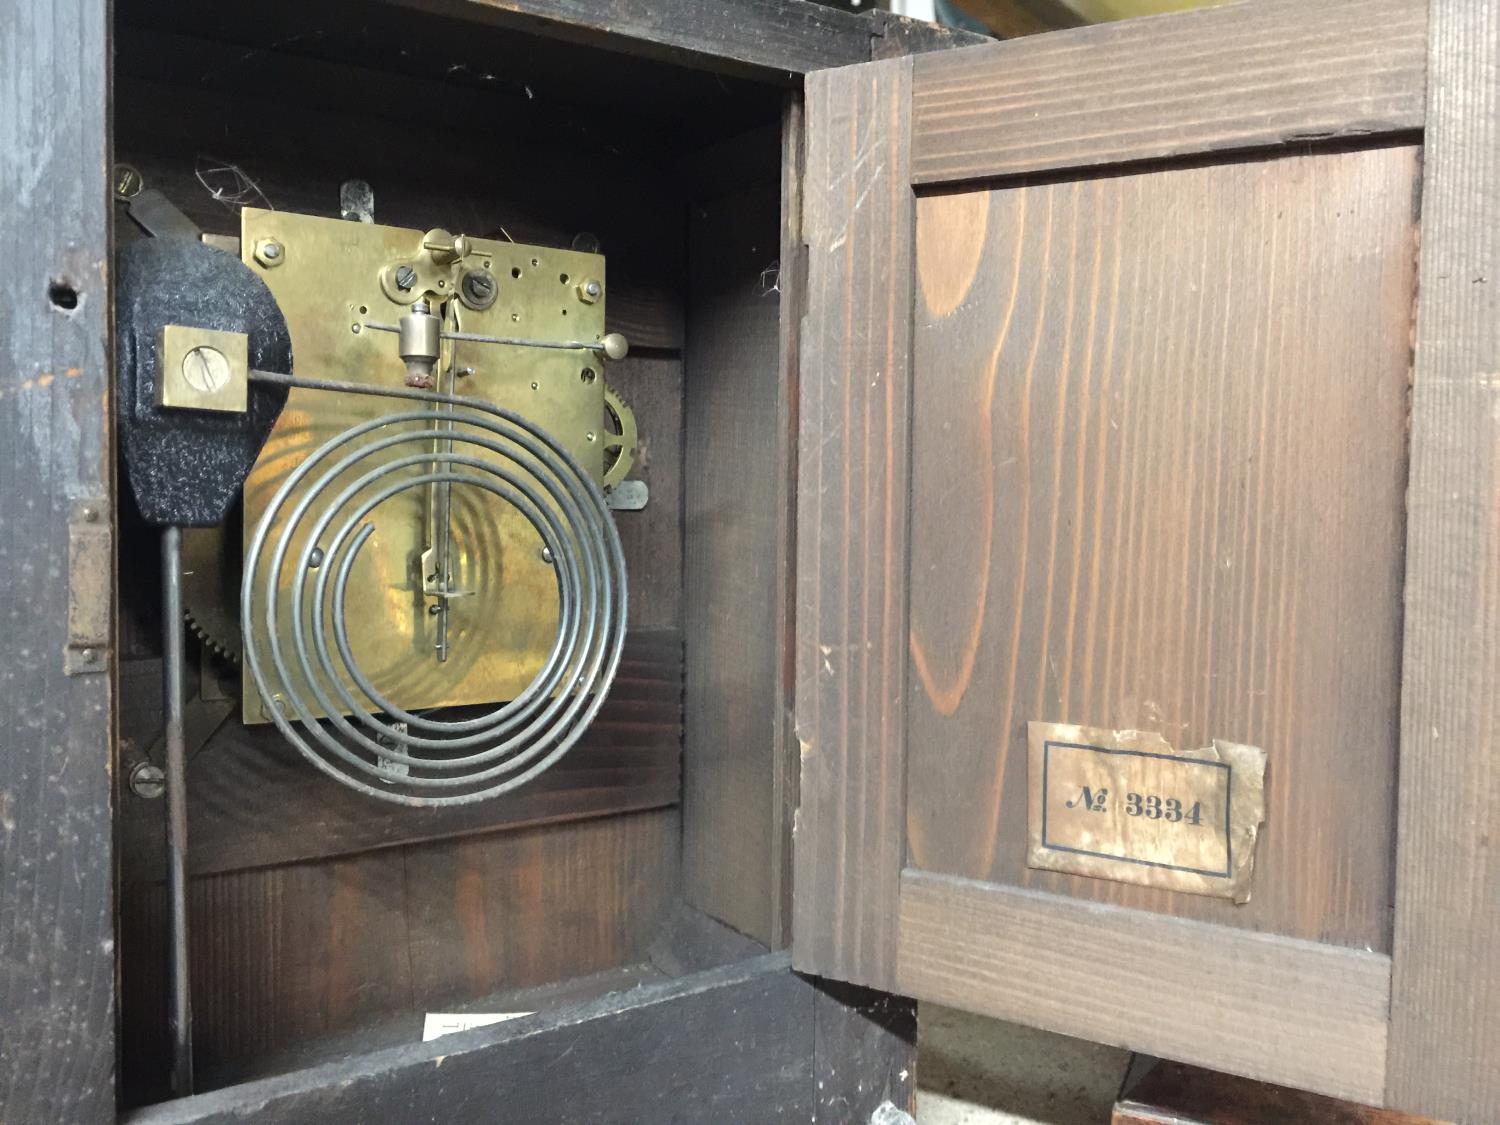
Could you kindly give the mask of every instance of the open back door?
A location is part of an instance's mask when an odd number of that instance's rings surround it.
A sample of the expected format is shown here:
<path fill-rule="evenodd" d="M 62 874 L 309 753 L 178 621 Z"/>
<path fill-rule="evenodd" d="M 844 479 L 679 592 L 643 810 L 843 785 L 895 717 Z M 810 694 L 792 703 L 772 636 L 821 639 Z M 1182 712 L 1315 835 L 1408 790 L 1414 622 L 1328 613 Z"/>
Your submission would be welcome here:
<path fill-rule="evenodd" d="M 1500 933 L 1500 485 L 1495 152 L 1497 3 L 1438 0 L 1431 14 L 1416 0 L 1248 0 L 1216 9 L 824 72 L 809 79 L 805 231 L 810 257 L 800 402 L 797 718 L 804 770 L 796 843 L 794 954 L 799 968 L 1284 1084 L 1468 1121 L 1500 1116 L 1500 966 L 1484 935 Z"/>

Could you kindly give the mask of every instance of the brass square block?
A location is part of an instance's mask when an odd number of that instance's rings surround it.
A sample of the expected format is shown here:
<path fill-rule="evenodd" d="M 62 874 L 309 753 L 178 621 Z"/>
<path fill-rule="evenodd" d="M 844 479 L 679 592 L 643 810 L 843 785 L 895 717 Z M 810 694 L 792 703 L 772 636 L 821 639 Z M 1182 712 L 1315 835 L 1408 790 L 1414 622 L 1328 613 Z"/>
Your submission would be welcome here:
<path fill-rule="evenodd" d="M 159 375 L 156 381 L 156 405 L 166 407 L 244 413 L 247 408 L 248 369 L 248 342 L 246 334 L 167 324 L 162 328 L 158 346 Z"/>

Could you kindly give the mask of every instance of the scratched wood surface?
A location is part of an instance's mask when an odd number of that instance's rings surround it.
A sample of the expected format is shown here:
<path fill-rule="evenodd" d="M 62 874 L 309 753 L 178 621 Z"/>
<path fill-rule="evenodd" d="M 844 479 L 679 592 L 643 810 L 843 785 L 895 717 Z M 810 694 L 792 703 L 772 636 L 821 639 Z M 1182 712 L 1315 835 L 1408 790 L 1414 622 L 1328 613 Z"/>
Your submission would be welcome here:
<path fill-rule="evenodd" d="M 918 204 L 913 449 L 908 799 L 909 860 L 913 867 L 1354 947 L 1389 950 L 1399 661 L 1406 406 L 1414 277 L 1413 199 L 1419 153 L 1411 147 L 1380 147 L 923 197 Z M 1155 730 L 1181 748 L 1217 737 L 1261 746 L 1268 752 L 1267 813 L 1249 905 L 1025 869 L 1027 720 Z"/>
<path fill-rule="evenodd" d="M 1319 944 L 973 881 L 907 870 L 901 878 L 898 980 L 903 993 L 1066 1034 L 1366 1102 L 1379 1101 L 1384 1080 L 1391 959 L 1383 954 Z"/>
<path fill-rule="evenodd" d="M 113 1120 L 114 1033 L 110 752 L 112 691 L 107 658 L 112 627 L 111 478 L 107 157 L 109 149 L 109 6 L 93 0 L 8 0 L 0 9 L 0 240 L 9 297 L 0 318 L 0 564 L 7 581 L 0 607 L 0 981 L 0 1121 L 80 1125 Z M 93 533 L 105 540 L 94 564 L 70 574 L 69 523 L 84 500 L 97 510 Z M 94 617 L 95 671 L 69 676 L 64 667 L 73 617 Z"/>
<path fill-rule="evenodd" d="M 1239 0 L 1154 19 L 1125 20 L 916 59 L 913 80 L 913 183 L 936 183 L 1283 144 L 1335 137 L 1358 137 L 1421 128 L 1424 102 L 1426 4 L 1421 0 L 1339 0 L 1335 3 L 1309 3 L 1304 0 Z"/>
<path fill-rule="evenodd" d="M 1500 78 L 1494 63 L 1500 48 L 1500 5 L 1493 0 L 1440 0 L 1432 6 L 1431 107 L 1424 172 L 1422 257 L 1412 410 L 1399 817 L 1401 832 L 1396 874 L 1395 956 L 1388 1099 L 1399 1107 L 1461 1121 L 1500 1121 L 1500 794 L 1500 275 Z"/>
<path fill-rule="evenodd" d="M 802 765 L 794 852 L 793 957 L 803 970 L 889 989 L 894 973 L 897 881 L 901 859 L 906 551 L 908 521 L 911 274 L 907 264 L 912 243 L 913 203 L 907 172 L 910 59 L 898 59 L 812 75 L 808 81 L 804 236 L 809 247 L 806 316 L 800 341 L 796 642 L 796 718 Z"/>

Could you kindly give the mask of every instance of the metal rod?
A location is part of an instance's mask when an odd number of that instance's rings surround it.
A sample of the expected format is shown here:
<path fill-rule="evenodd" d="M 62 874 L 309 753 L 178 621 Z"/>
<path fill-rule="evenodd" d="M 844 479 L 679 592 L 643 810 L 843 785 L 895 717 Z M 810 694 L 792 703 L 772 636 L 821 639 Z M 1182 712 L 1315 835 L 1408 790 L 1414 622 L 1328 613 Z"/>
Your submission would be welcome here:
<path fill-rule="evenodd" d="M 449 655 L 449 595 L 452 590 L 451 541 L 451 482 L 444 480 L 430 485 L 429 498 L 428 542 L 432 554 L 431 571 L 423 575 L 424 583 L 435 598 L 437 640 L 435 646 L 438 662 L 446 662 Z M 437 393 L 446 396 L 454 394 L 457 365 L 457 342 L 450 333 L 447 363 L 437 363 Z M 436 434 L 452 433 L 452 403 L 442 403 L 434 407 L 439 419 L 434 426 Z M 435 436 L 434 447 L 439 457 L 453 452 L 453 440 Z M 457 313 L 451 301 L 445 311 L 445 319 L 451 316 L 457 332 Z M 440 472 L 443 464 L 440 460 L 433 463 L 432 472 Z M 424 571 L 429 565 L 424 557 Z"/>
<path fill-rule="evenodd" d="M 584 350 L 595 353 L 603 353 L 605 349 L 603 342 L 569 341 L 551 341 L 532 338 L 495 336 L 476 333 L 443 331 L 440 339 L 482 343 L 565 350 Z M 373 321 L 362 321 L 363 328 L 391 332 L 400 332 L 399 326 Z"/>
<path fill-rule="evenodd" d="M 192 1024 L 188 953 L 186 764 L 184 726 L 184 621 L 181 578 L 181 528 L 169 527 L 164 530 L 162 552 L 165 754 L 164 768 L 167 805 L 166 831 L 169 952 L 168 974 L 170 1027 L 172 1043 L 171 1089 L 177 1097 L 193 1093 Z"/>

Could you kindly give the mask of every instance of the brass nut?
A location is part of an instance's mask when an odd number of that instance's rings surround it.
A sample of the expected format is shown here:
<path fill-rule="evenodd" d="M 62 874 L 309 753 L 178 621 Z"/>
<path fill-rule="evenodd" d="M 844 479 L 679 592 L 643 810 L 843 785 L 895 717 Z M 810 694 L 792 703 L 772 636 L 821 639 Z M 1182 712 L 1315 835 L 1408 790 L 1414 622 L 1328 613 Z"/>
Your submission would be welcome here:
<path fill-rule="evenodd" d="M 603 293 L 602 283 L 595 279 L 588 279 L 578 284 L 576 288 L 578 299 L 585 304 L 593 304 L 601 298 Z"/>
<path fill-rule="evenodd" d="M 285 248 L 279 241 L 269 238 L 263 238 L 256 243 L 254 254 L 255 259 L 263 268 L 273 268 L 279 266 L 285 260 Z"/>

